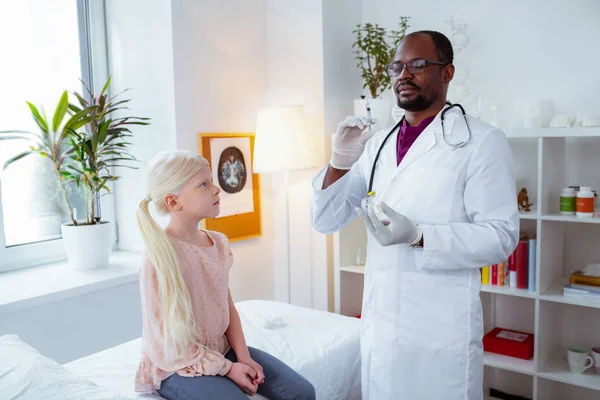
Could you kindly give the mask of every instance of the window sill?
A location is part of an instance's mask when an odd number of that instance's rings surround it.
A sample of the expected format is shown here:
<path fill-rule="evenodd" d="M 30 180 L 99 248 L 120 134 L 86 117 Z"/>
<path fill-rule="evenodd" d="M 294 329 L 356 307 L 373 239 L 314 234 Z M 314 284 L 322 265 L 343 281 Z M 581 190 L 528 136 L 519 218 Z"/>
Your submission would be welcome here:
<path fill-rule="evenodd" d="M 7 272 L 0 274 L 0 314 L 6 313 L 43 304 L 124 284 L 137 281 L 139 270 L 143 260 L 143 255 L 135 253 L 120 251 L 116 251 L 111 254 L 110 264 L 107 268 L 91 270 L 75 270 L 65 261 L 14 271 Z"/>

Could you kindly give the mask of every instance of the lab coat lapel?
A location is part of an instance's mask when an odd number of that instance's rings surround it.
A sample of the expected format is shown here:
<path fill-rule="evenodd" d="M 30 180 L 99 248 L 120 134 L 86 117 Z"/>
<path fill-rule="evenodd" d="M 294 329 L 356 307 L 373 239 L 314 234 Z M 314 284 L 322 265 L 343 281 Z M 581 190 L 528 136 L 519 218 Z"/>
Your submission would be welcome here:
<path fill-rule="evenodd" d="M 397 167 L 397 134 L 392 136 L 386 144 L 381 156 L 382 160 L 378 167 L 385 171 L 385 175 L 381 183 L 385 182 L 386 188 L 381 193 L 383 196 L 392 185 L 391 183 L 395 181 L 398 175 L 416 160 L 423 156 L 434 147 L 438 140 L 442 140 L 441 115 L 441 110 L 436 117 L 424 131 L 418 137 L 408 151 L 399 165 Z M 447 134 L 450 135 L 454 126 L 455 116 L 453 112 L 448 112 L 445 117 L 444 122 L 444 128 Z"/>
<path fill-rule="evenodd" d="M 395 175 L 399 174 L 416 160 L 428 152 L 436 143 L 436 139 L 437 133 L 441 133 L 441 124 L 440 115 L 439 113 L 429 125 L 419 136 L 411 146 L 398 167 L 397 167 Z"/>

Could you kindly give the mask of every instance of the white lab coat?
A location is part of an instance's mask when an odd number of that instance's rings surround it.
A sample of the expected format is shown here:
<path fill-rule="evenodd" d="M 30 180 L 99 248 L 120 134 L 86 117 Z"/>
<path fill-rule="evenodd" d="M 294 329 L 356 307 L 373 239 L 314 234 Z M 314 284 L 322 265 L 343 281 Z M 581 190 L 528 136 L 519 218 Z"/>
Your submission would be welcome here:
<path fill-rule="evenodd" d="M 505 136 L 501 131 L 469 115 L 471 141 L 462 148 L 452 149 L 443 140 L 439 113 L 413 144 L 399 166 L 396 161 L 397 131 L 386 143 L 377 165 L 373 187 L 377 197 L 422 227 L 425 248 L 417 250 L 406 245 L 382 246 L 369 234 L 368 241 L 362 314 L 362 398 L 368 400 L 479 400 L 483 398 L 483 323 L 480 299 L 480 267 L 505 261 L 516 247 L 519 235 L 519 222 L 512 154 Z M 357 215 L 355 209 L 366 195 L 372 162 L 389 128 L 374 134 L 360 159 L 345 176 L 325 190 L 321 190 L 326 168 L 315 177 L 311 214 L 313 227 L 322 234 L 336 232 Z M 444 124 L 449 142 L 457 143 L 467 137 L 466 126 L 459 110 L 453 109 L 446 113 Z"/>

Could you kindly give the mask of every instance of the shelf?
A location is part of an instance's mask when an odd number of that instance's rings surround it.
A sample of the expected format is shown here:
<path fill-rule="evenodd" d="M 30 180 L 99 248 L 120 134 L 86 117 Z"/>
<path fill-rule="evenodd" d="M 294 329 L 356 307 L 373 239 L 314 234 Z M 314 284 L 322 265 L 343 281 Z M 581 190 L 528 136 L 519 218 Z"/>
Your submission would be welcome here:
<path fill-rule="evenodd" d="M 499 294 L 513 296 L 536 299 L 536 293 L 525 289 L 510 288 L 510 287 L 492 285 L 488 284 L 481 284 L 481 291 L 483 292 Z"/>
<path fill-rule="evenodd" d="M 365 273 L 365 267 L 364 265 L 360 265 L 356 266 L 357 265 L 352 265 L 350 266 L 346 266 L 340 267 L 340 270 L 343 271 L 352 273 L 363 274 Z"/>
<path fill-rule="evenodd" d="M 556 221 L 565 222 L 588 223 L 593 223 L 600 224 L 600 216 L 592 217 L 580 217 L 567 215 L 563 215 L 559 213 L 548 213 L 550 214 L 545 214 L 541 216 L 541 220 Z"/>
<path fill-rule="evenodd" d="M 520 219 L 527 219 L 534 220 L 538 219 L 538 215 L 537 212 L 534 211 L 530 212 L 522 212 L 524 211 L 519 212 Z"/>
<path fill-rule="evenodd" d="M 551 286 L 550 288 L 541 295 L 540 294 L 540 299 L 542 300 L 566 304 L 596 308 L 600 309 L 600 299 L 588 298 L 584 297 L 566 296 L 563 295 L 563 289 L 565 285 L 569 282 L 569 278 L 562 278 Z"/>
<path fill-rule="evenodd" d="M 504 132 L 508 138 L 536 138 L 545 137 L 549 138 L 576 137 L 600 137 L 600 127 L 574 127 L 570 128 L 549 128 L 527 129 L 522 128 L 520 129 L 505 129 Z"/>
<path fill-rule="evenodd" d="M 533 359 L 531 360 L 525 360 L 521 359 L 497 354 L 493 353 L 485 352 L 484 355 L 484 365 L 505 370 L 521 373 L 529 375 L 535 375 L 535 368 Z"/>
<path fill-rule="evenodd" d="M 550 362 L 547 369 L 542 372 L 538 372 L 537 376 L 547 379 L 596 390 L 600 390 L 600 375 L 598 375 L 593 372 L 593 368 L 588 369 L 585 373 L 580 375 L 572 373 L 569 369 L 567 362 L 560 357 L 556 357 Z"/>

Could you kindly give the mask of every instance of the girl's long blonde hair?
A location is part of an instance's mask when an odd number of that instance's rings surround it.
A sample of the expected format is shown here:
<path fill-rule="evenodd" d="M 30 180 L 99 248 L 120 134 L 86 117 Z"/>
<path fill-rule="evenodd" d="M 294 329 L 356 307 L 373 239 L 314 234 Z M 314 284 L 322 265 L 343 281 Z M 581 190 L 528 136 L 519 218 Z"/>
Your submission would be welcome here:
<path fill-rule="evenodd" d="M 139 203 L 137 214 L 138 225 L 147 250 L 148 256 L 156 270 L 158 282 L 165 359 L 171 361 L 175 360 L 183 356 L 189 345 L 198 343 L 196 324 L 192 308 L 191 298 L 179 267 L 178 259 L 166 233 L 154 219 L 149 210 L 149 203 L 153 201 L 158 212 L 164 215 L 168 212 L 164 200 L 169 193 L 177 195 L 188 180 L 204 167 L 208 167 L 207 160 L 194 153 L 177 150 L 158 153 L 149 163 L 148 189 L 146 197 Z"/>

